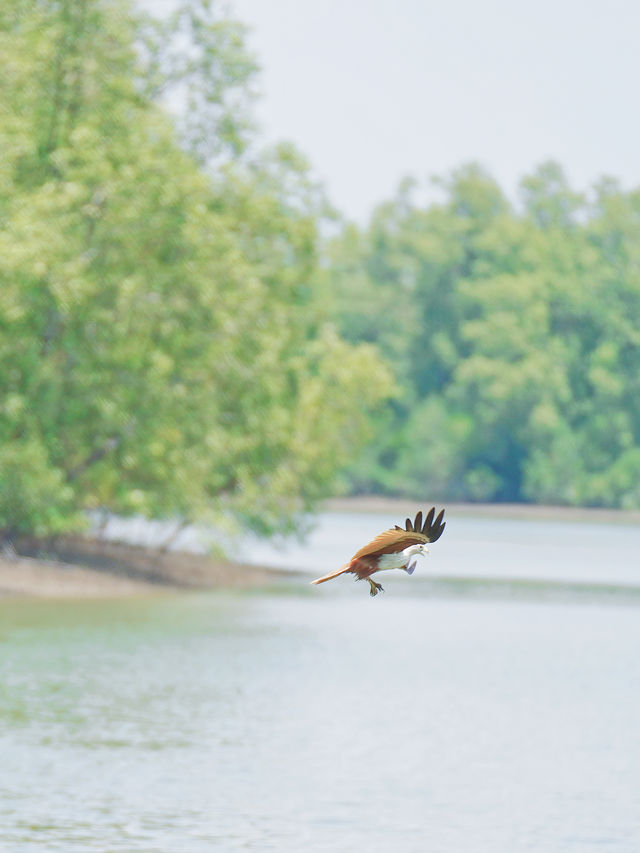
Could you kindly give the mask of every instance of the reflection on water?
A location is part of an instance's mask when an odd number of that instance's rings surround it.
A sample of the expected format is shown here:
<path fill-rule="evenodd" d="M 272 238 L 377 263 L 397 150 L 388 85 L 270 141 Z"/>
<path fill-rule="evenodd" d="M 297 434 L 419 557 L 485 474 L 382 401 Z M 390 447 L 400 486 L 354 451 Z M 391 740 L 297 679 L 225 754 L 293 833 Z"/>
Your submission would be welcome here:
<path fill-rule="evenodd" d="M 640 610 L 632 601 L 610 605 L 430 597 L 427 585 L 404 586 L 373 600 L 359 587 L 316 595 L 295 581 L 269 594 L 193 594 L 114 602 L 0 602 L 0 822 L 4 851 L 209 851 L 213 850 L 534 851 L 640 850 Z"/>

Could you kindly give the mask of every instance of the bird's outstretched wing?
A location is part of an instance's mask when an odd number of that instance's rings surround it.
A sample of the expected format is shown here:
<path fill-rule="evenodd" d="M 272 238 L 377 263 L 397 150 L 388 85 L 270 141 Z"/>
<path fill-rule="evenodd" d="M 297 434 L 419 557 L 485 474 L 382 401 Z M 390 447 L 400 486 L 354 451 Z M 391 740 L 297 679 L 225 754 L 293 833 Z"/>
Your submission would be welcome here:
<path fill-rule="evenodd" d="M 435 512 L 434 506 L 427 514 L 423 524 L 422 510 L 418 512 L 413 522 L 407 517 L 404 528 L 397 525 L 393 528 L 379 534 L 370 542 L 353 555 L 352 560 L 362 557 L 377 554 L 394 553 L 415 544 L 433 543 L 441 536 L 446 524 L 443 520 L 444 508 L 434 520 Z"/>
<path fill-rule="evenodd" d="M 427 514 L 423 524 L 422 517 L 422 511 L 418 512 L 413 522 L 407 517 L 404 530 L 407 531 L 420 532 L 427 537 L 426 542 L 433 543 L 441 536 L 447 522 L 443 522 L 444 510 L 443 508 L 434 521 L 435 507 L 432 507 Z M 396 525 L 394 529 L 402 531 L 404 529 Z"/>

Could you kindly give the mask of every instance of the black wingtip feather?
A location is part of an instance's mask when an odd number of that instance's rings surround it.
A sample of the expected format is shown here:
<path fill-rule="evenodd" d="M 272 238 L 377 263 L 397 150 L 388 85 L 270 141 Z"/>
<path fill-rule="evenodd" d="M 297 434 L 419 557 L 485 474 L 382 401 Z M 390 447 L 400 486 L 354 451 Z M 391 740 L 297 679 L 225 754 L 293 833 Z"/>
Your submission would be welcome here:
<path fill-rule="evenodd" d="M 395 525 L 396 530 L 404 530 L 410 532 L 420 532 L 427 537 L 430 543 L 437 541 L 443 533 L 446 524 L 443 520 L 445 510 L 443 508 L 434 521 L 435 507 L 432 507 L 427 514 L 423 524 L 422 519 L 422 511 L 418 512 L 413 523 L 409 517 L 405 522 L 405 528 Z"/>
<path fill-rule="evenodd" d="M 422 528 L 422 532 L 426 535 L 431 527 L 431 526 L 435 512 L 435 507 L 432 507 L 430 511 L 427 514 L 424 524 Z"/>
<path fill-rule="evenodd" d="M 444 522 L 436 529 L 434 525 L 434 530 L 432 534 L 430 534 L 429 539 L 430 543 L 437 541 L 441 536 L 446 526 L 446 522 Z"/>

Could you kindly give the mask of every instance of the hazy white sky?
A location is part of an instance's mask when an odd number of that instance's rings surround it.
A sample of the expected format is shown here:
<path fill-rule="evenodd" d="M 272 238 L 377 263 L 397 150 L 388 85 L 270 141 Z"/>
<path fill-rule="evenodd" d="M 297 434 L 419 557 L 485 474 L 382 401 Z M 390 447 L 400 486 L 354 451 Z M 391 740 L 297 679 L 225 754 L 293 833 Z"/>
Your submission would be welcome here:
<path fill-rule="evenodd" d="M 473 159 L 485 165 L 511 194 L 519 178 L 549 156 L 562 162 L 573 183 L 583 189 L 604 173 L 617 176 L 626 187 L 640 185 L 640 2 L 629 0 L 330 0 L 229 0 L 235 16 L 251 27 L 249 42 L 262 66 L 258 117 L 268 139 L 290 139 L 306 154 L 336 205 L 350 217 L 363 220 L 374 205 L 393 194 L 400 178 L 409 173 L 420 178 L 442 173 Z"/>

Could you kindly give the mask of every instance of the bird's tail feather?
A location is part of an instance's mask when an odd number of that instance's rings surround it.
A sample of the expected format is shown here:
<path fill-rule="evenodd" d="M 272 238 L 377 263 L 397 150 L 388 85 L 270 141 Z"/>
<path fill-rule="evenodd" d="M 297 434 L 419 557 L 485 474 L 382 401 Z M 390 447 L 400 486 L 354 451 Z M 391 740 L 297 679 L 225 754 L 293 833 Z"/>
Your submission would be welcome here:
<path fill-rule="evenodd" d="M 310 582 L 315 585 L 325 582 L 345 573 L 350 569 L 348 564 L 333 572 L 312 581 Z"/>

